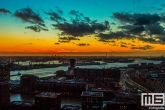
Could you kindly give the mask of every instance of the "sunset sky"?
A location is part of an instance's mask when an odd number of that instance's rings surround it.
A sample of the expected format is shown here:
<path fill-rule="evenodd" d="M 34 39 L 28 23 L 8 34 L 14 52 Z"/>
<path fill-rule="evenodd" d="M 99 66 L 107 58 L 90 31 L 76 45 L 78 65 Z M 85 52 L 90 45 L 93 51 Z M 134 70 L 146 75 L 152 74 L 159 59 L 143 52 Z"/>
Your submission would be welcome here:
<path fill-rule="evenodd" d="M 165 0 L 0 0 L 0 55 L 47 55 L 64 54 L 75 53 L 76 55 L 84 53 L 83 55 L 88 53 L 103 53 L 108 52 L 115 55 L 160 55 L 165 55 Z"/>

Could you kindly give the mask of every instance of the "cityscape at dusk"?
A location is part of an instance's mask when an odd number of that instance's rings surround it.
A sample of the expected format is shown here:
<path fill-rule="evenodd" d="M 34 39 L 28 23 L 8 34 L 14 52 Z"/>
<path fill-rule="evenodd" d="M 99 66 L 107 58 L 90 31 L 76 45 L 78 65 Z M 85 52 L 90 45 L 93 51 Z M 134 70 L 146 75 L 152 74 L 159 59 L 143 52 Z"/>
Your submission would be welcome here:
<path fill-rule="evenodd" d="M 50 1 L 42 0 L 38 1 L 30 0 L 26 1 L 16 0 L 13 1 L 9 0 L 1 0 L 0 9 L 0 27 L 1 31 L 0 40 L 1 47 L 0 51 L 0 55 L 51 55 L 55 54 L 64 55 L 80 55 L 85 54 L 96 55 L 95 53 L 100 53 L 98 55 L 102 55 L 101 52 L 106 52 L 111 53 L 115 55 L 134 56 L 134 55 L 139 56 L 159 56 L 164 54 L 165 46 L 164 47 L 165 37 L 164 39 L 165 33 L 164 27 L 165 19 L 164 6 L 165 8 L 164 0 L 116 0 L 118 1 L 108 0 L 101 1 L 99 0 L 92 1 L 82 0 L 84 1 L 76 0 L 48 0 Z"/>
<path fill-rule="evenodd" d="M 165 0 L 79 0 L 0 0 L 0 87 L 0 110 L 165 110 L 165 23 Z"/>

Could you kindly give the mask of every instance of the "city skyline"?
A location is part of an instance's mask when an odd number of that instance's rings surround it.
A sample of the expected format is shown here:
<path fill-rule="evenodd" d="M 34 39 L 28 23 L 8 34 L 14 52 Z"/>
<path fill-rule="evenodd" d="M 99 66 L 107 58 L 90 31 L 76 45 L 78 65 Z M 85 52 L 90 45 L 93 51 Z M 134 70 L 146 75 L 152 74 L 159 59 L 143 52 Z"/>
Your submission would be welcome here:
<path fill-rule="evenodd" d="M 49 0 L 49 3 L 45 0 L 35 1 L 30 0 L 22 2 L 21 0 L 10 1 L 8 0 L 2 0 L 0 6 L 0 27 L 1 31 L 0 40 L 1 47 L 0 51 L 0 55 L 53 55 L 57 54 L 64 55 L 96 55 L 96 53 L 99 55 L 105 55 L 106 51 L 110 55 L 111 52 L 114 55 L 137 56 L 141 56 L 145 55 L 150 56 L 159 56 L 164 55 L 165 45 L 164 47 L 165 39 L 165 8 L 164 10 L 165 5 L 164 0 L 152 0 L 149 2 L 145 0 L 120 0 L 114 1 L 110 0 L 100 1 L 99 0 L 91 1 L 83 0 L 85 1 L 69 0 L 71 1 L 63 0 Z"/>

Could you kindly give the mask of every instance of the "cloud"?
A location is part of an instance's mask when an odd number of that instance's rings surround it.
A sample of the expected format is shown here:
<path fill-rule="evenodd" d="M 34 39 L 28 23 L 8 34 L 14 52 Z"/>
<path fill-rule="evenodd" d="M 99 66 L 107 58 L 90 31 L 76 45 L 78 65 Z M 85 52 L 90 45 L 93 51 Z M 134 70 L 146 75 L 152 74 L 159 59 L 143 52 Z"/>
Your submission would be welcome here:
<path fill-rule="evenodd" d="M 116 23 L 112 22 L 111 25 L 116 25 Z"/>
<path fill-rule="evenodd" d="M 136 49 L 145 50 L 149 50 L 155 48 L 149 45 L 144 45 L 146 46 L 134 47 L 130 48 L 132 49 Z"/>
<path fill-rule="evenodd" d="M 69 43 L 71 41 L 67 40 L 58 40 L 58 42 L 63 43 Z"/>
<path fill-rule="evenodd" d="M 161 16 L 161 20 L 164 24 L 165 22 L 165 13 L 162 13 Z"/>
<path fill-rule="evenodd" d="M 97 40 L 101 42 L 108 43 L 109 41 L 110 40 L 101 39 Z"/>
<path fill-rule="evenodd" d="M 104 34 L 105 33 L 100 33 L 96 36 L 100 38 L 99 42 L 100 41 L 104 40 L 117 39 L 131 39 L 135 37 L 129 34 L 125 34 L 124 32 L 120 31 L 116 32 L 112 32 Z"/>
<path fill-rule="evenodd" d="M 140 14 L 138 18 L 136 20 L 135 25 L 141 25 L 152 24 L 157 22 L 161 20 L 161 17 L 156 14 L 151 15 L 149 14 Z"/>
<path fill-rule="evenodd" d="M 108 21 L 105 20 L 103 23 L 98 23 L 97 20 L 92 20 L 88 17 L 84 16 L 83 14 L 78 11 L 74 10 L 72 10 L 68 13 L 73 16 L 71 19 L 71 21 L 66 21 L 62 23 L 52 24 L 53 27 L 59 30 L 60 30 L 62 35 L 67 35 L 76 37 L 80 37 L 80 36 L 82 37 L 86 35 L 97 34 L 95 33 L 106 31 L 104 30 L 109 30 L 110 26 Z"/>
<path fill-rule="evenodd" d="M 0 13 L 5 13 L 3 14 L 12 13 L 10 11 L 4 8 L 0 8 Z"/>
<path fill-rule="evenodd" d="M 124 47 L 128 47 L 126 45 L 122 44 L 119 46 Z"/>
<path fill-rule="evenodd" d="M 68 13 L 77 17 L 84 16 L 83 14 L 78 11 L 74 10 L 72 10 Z"/>
<path fill-rule="evenodd" d="M 120 12 L 122 13 L 117 12 L 112 15 L 117 19 L 118 19 L 121 24 L 125 23 L 126 25 L 121 26 L 117 27 L 122 30 L 120 31 L 107 34 L 100 34 L 101 40 L 106 38 L 106 40 L 109 39 L 117 39 L 121 38 L 130 39 L 130 35 L 132 39 L 139 39 L 141 41 L 149 43 L 154 43 L 161 44 L 165 43 L 165 29 L 163 24 L 160 23 L 165 22 L 165 15 L 164 13 L 160 15 L 156 14 L 144 13 L 135 13 L 131 14 L 127 13 Z M 117 33 L 119 34 L 116 34 Z M 125 36 L 127 37 L 124 37 Z"/>
<path fill-rule="evenodd" d="M 15 11 L 14 16 L 19 19 L 23 21 L 24 22 L 31 23 L 32 24 L 36 24 L 33 26 L 26 26 L 25 29 L 30 29 L 36 32 L 40 32 L 41 30 L 48 31 L 48 30 L 45 24 L 44 25 L 44 20 L 40 17 L 39 13 L 34 12 L 31 8 L 27 7 L 29 8 L 23 8 L 19 10 Z"/>
<path fill-rule="evenodd" d="M 38 24 L 42 24 L 44 22 L 42 18 L 40 17 L 38 13 L 34 12 L 31 8 L 27 7 L 29 8 L 23 8 L 19 10 L 17 10 L 14 14 L 15 17 L 22 20 L 22 21 L 32 23 Z"/>
<path fill-rule="evenodd" d="M 59 6 L 58 8 L 56 5 L 57 11 L 59 14 L 63 14 L 63 12 L 60 8 L 59 10 Z"/>
<path fill-rule="evenodd" d="M 25 29 L 29 29 L 35 31 L 36 32 L 40 32 L 41 30 L 48 31 L 48 29 L 46 28 L 44 28 L 38 25 L 34 25 L 36 26 L 29 26 L 25 27 Z"/>
<path fill-rule="evenodd" d="M 50 20 L 52 20 L 52 21 L 60 22 L 60 21 L 66 21 L 66 19 L 62 17 L 61 17 L 61 15 L 59 15 L 63 13 L 62 10 L 57 10 L 59 13 L 56 12 L 54 12 L 51 10 L 49 12 L 45 12 L 45 13 L 50 16 Z M 60 13 L 60 14 L 59 13 Z"/>
<path fill-rule="evenodd" d="M 124 13 L 115 12 L 114 14 L 113 12 L 113 17 L 117 19 L 121 22 L 127 23 L 131 23 L 135 22 L 135 19 L 133 15 L 132 14 Z"/>
<path fill-rule="evenodd" d="M 164 35 L 165 34 L 164 27 L 161 26 L 160 23 L 153 23 L 155 24 L 146 25 L 146 28 L 149 34 L 151 35 L 155 34 L 153 35 Z"/>
<path fill-rule="evenodd" d="M 136 34 L 141 33 L 145 30 L 144 26 L 139 26 L 129 25 L 126 25 L 122 26 L 117 27 L 125 30 L 123 31 L 129 32 L 127 33 L 132 33 Z"/>
<path fill-rule="evenodd" d="M 113 14 L 114 18 L 118 19 L 120 22 L 133 24 L 136 25 L 145 25 L 155 23 L 161 20 L 161 17 L 159 15 L 155 14 L 147 14 L 133 13 L 135 14 L 123 13 L 116 12 L 114 13 Z"/>
<path fill-rule="evenodd" d="M 63 43 L 70 42 L 72 40 L 81 40 L 79 38 L 75 37 L 59 37 L 59 42 Z"/>
<path fill-rule="evenodd" d="M 155 40 L 157 39 L 151 37 L 147 38 L 143 37 L 139 37 L 138 39 L 145 42 L 152 43 L 157 43 L 159 42 Z"/>
<path fill-rule="evenodd" d="M 87 35 L 94 34 L 97 32 L 101 32 L 107 30 L 108 28 L 105 24 L 97 23 L 90 24 L 90 23 L 83 22 L 79 22 L 75 21 L 74 23 L 69 23 L 65 22 L 63 23 L 53 24 L 54 27 L 62 31 L 62 33 L 66 35 L 77 36 L 83 36 Z"/>
<path fill-rule="evenodd" d="M 60 43 L 58 41 L 57 43 L 53 43 L 56 45 L 60 45 Z"/>
<path fill-rule="evenodd" d="M 90 44 L 84 43 L 80 43 L 75 45 L 79 46 L 90 46 Z"/>

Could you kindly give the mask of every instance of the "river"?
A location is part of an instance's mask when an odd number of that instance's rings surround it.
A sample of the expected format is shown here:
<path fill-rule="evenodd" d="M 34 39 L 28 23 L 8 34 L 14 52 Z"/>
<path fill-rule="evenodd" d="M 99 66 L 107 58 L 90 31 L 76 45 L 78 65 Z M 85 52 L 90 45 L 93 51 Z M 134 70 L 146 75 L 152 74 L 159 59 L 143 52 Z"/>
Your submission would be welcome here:
<path fill-rule="evenodd" d="M 13 75 L 19 74 L 18 73 L 19 71 L 22 75 L 25 74 L 33 74 L 39 77 L 43 77 L 52 76 L 56 75 L 54 73 L 58 70 L 65 70 L 65 71 L 67 70 L 69 65 L 67 66 L 62 66 L 51 68 L 42 68 L 38 69 L 24 70 L 19 70 L 11 71 L 10 74 Z M 133 62 L 129 63 L 110 63 L 103 65 L 91 65 L 81 66 L 77 66 L 75 67 L 84 68 L 103 68 L 118 67 L 125 67 L 129 64 L 138 64 L 146 62 L 144 63 L 151 63 L 158 64 L 162 61 L 145 60 L 137 59 Z M 10 79 L 11 80 L 20 80 L 20 76 L 11 76 Z M 27 62 L 22 62 L 24 65 L 29 63 Z M 56 63 L 58 63 L 58 61 L 53 61 Z"/>

